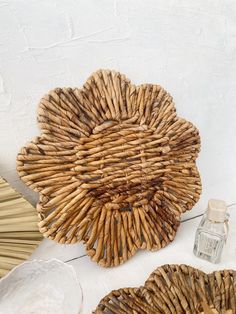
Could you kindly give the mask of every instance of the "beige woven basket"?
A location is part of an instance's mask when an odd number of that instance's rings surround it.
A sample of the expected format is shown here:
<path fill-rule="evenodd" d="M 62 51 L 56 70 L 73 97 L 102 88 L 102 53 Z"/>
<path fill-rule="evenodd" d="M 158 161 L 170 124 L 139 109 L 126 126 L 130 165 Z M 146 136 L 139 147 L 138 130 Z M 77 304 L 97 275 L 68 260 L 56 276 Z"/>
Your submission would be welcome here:
<path fill-rule="evenodd" d="M 38 120 L 42 134 L 21 150 L 17 158 L 17 170 L 22 180 L 35 191 L 41 193 L 37 208 L 41 220 L 39 227 L 44 236 L 62 243 L 74 243 L 82 240 L 86 245 L 87 252 L 93 260 L 106 267 L 119 265 L 136 253 L 137 249 L 158 250 L 174 239 L 179 223 L 180 214 L 190 209 L 198 201 L 201 190 L 200 178 L 195 162 L 200 149 L 200 138 L 197 130 L 190 122 L 177 117 L 172 97 L 160 86 L 148 84 L 138 86 L 132 85 L 125 76 L 117 72 L 106 70 L 100 70 L 93 74 L 81 89 L 75 88 L 58 88 L 43 97 L 39 105 Z"/>
<path fill-rule="evenodd" d="M 236 314 L 236 271 L 230 270 L 216 271 L 208 275 L 197 269 L 184 265 L 165 265 L 156 269 L 149 277 L 144 286 L 137 288 L 126 288 L 113 291 L 101 300 L 97 308 L 93 313 L 96 314 L 129 314 L 133 313 L 146 314 L 180 314 L 184 313 L 191 314 L 203 313 L 208 314 Z"/>

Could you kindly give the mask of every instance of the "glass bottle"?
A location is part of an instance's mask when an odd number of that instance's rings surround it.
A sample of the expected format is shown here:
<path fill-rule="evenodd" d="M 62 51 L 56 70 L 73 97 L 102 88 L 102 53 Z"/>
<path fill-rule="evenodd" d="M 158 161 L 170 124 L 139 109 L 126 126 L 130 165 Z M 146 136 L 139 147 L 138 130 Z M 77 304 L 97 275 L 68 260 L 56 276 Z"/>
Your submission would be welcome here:
<path fill-rule="evenodd" d="M 204 259 L 213 263 L 219 263 L 221 259 L 222 253 L 228 234 L 228 221 L 229 215 L 226 213 L 227 207 L 224 201 L 211 199 L 208 203 L 208 208 L 205 214 L 204 214 L 196 232 L 194 247 L 193 251 L 196 256 L 200 258 Z"/>

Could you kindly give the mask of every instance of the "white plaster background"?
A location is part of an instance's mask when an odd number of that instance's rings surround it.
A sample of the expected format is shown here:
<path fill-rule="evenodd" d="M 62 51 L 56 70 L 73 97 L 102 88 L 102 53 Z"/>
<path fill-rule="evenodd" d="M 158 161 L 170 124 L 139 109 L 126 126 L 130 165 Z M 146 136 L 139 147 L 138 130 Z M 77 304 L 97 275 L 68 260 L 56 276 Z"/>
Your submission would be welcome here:
<path fill-rule="evenodd" d="M 41 97 L 49 90 L 55 87 L 74 86 L 81 86 L 90 73 L 99 68 L 112 68 L 123 72 L 136 84 L 144 82 L 159 83 L 173 95 L 179 115 L 193 122 L 200 130 L 202 141 L 202 150 L 197 163 L 202 176 L 203 193 L 200 201 L 190 215 L 203 210 L 208 198 L 212 197 L 225 199 L 229 203 L 236 202 L 236 39 L 236 0 L 83 0 L 40 0 L 20 0 L 16 1 L 0 0 L 0 175 L 4 176 L 12 185 L 25 194 L 28 199 L 34 203 L 38 197 L 19 181 L 15 168 L 15 159 L 20 147 L 33 137 L 39 134 L 36 122 L 37 105 Z"/>

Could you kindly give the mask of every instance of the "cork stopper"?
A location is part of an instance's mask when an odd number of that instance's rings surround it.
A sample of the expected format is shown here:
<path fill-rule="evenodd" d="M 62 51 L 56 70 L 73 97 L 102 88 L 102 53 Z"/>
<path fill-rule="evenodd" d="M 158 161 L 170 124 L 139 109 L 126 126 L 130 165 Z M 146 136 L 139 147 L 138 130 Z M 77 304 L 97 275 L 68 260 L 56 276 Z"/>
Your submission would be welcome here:
<path fill-rule="evenodd" d="M 208 205 L 207 216 L 209 220 L 216 222 L 224 222 L 225 220 L 226 213 L 227 209 L 226 203 L 225 202 L 221 200 L 211 199 L 210 201 L 209 199 Z"/>

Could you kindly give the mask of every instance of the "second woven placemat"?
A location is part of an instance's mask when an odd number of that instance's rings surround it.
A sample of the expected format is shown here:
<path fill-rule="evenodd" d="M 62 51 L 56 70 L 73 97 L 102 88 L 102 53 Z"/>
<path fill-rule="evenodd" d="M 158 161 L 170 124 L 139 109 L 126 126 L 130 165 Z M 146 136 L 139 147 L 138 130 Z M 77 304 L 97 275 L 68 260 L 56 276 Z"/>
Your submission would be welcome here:
<path fill-rule="evenodd" d="M 97 308 L 93 313 L 96 314 L 128 314 L 132 313 L 147 314 L 231 314 L 236 314 L 236 271 L 232 270 L 228 270 L 216 271 L 210 274 L 207 274 L 195 268 L 185 265 L 165 265 L 156 269 L 149 277 L 144 286 L 137 288 L 125 288 L 113 291 L 101 300 Z"/>

